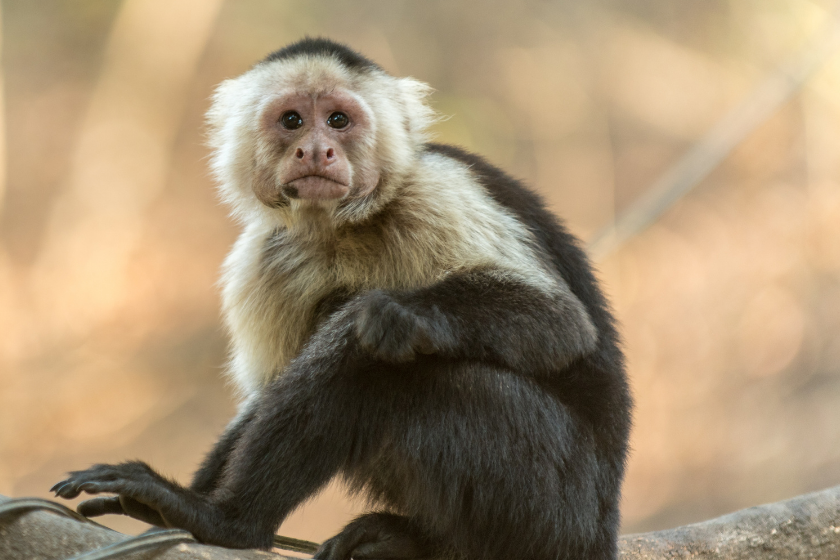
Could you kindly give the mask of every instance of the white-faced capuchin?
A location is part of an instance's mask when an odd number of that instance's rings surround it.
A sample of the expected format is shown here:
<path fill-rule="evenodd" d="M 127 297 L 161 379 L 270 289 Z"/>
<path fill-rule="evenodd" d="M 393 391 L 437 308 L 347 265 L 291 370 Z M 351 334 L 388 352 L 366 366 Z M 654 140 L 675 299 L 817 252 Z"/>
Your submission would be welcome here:
<path fill-rule="evenodd" d="M 201 542 L 236 548 L 270 548 L 275 531 L 290 512 L 338 476 L 374 507 L 321 546 L 317 559 L 614 560 L 619 522 L 619 500 L 631 420 L 631 401 L 614 321 L 582 249 L 534 193 L 479 157 L 455 147 L 428 142 L 427 129 L 436 117 L 426 102 L 430 87 L 413 79 L 393 77 L 362 55 L 330 40 L 307 38 L 274 52 L 243 75 L 220 84 L 208 115 L 213 170 L 223 197 L 244 229 L 223 266 L 223 308 L 232 343 L 230 374 L 244 395 L 240 411 L 187 487 L 164 478 L 142 462 L 100 465 L 75 473 L 52 488 L 59 497 L 106 493 L 78 506 L 86 517 L 121 512 L 157 525 L 190 530 Z"/>

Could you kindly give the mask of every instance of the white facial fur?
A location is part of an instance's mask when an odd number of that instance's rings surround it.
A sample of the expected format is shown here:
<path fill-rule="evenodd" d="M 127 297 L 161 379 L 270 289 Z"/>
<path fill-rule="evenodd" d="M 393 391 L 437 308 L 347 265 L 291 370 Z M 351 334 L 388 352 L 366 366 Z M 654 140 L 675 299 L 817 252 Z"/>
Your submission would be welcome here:
<path fill-rule="evenodd" d="M 358 164 L 376 166 L 382 175 L 398 178 L 413 168 L 419 148 L 427 139 L 425 130 L 436 117 L 425 101 L 431 90 L 427 85 L 410 78 L 395 78 L 381 71 L 372 70 L 361 73 L 350 71 L 333 58 L 322 56 L 304 56 L 296 58 L 262 63 L 237 78 L 223 82 L 217 89 L 207 116 L 210 132 L 209 142 L 214 151 L 211 168 L 218 182 L 223 200 L 231 205 L 234 215 L 243 222 L 266 221 L 282 226 L 292 226 L 297 220 L 295 210 L 299 203 L 294 203 L 288 211 L 268 208 L 254 197 L 254 182 L 261 179 L 253 171 L 272 167 L 265 157 L 258 117 L 273 98 L 283 92 L 296 91 L 308 95 L 330 92 L 339 89 L 350 92 L 372 118 L 369 146 L 365 146 L 366 156 Z M 386 188 L 395 182 L 389 179 L 375 197 L 335 204 L 332 210 L 338 222 L 361 220 L 394 195 Z M 361 174 L 363 170 L 356 169 L 354 174 Z"/>

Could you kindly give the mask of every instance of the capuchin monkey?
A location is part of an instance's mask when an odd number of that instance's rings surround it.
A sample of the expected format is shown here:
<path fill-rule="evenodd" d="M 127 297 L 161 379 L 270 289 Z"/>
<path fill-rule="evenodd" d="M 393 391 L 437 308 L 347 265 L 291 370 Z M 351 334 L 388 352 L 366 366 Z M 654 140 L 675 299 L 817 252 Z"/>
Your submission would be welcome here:
<path fill-rule="evenodd" d="M 59 497 L 107 493 L 78 505 L 82 515 L 127 514 L 159 526 L 187 529 L 201 542 L 235 548 L 271 548 L 274 532 L 293 510 L 338 476 L 375 508 L 353 521 L 315 553 L 317 559 L 615 559 L 619 518 L 618 504 L 628 445 L 631 401 L 614 321 L 580 245 L 546 209 L 539 197 L 486 161 L 459 148 L 429 142 L 426 130 L 436 117 L 425 101 L 431 88 L 413 79 L 393 77 L 362 55 L 330 40 L 306 38 L 269 55 L 243 75 L 220 84 L 208 114 L 213 173 L 243 231 L 223 266 L 223 308 L 232 343 L 230 374 L 243 394 L 242 408 L 187 487 L 162 477 L 142 461 L 92 466 L 53 486 Z"/>

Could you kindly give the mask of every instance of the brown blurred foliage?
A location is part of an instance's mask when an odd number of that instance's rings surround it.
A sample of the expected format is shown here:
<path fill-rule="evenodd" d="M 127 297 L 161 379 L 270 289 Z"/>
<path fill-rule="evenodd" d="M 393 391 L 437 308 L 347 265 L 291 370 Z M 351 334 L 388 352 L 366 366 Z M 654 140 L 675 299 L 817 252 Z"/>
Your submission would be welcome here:
<path fill-rule="evenodd" d="M 219 205 L 206 170 L 202 120 L 214 85 L 245 70 L 264 54 L 306 34 L 328 36 L 356 47 L 395 74 L 414 76 L 435 86 L 434 106 L 450 118 L 437 125 L 438 140 L 471 148 L 535 187 L 583 239 L 607 224 L 757 83 L 800 49 L 831 18 L 829 0 L 603 0 L 409 1 L 401 0 L 124 0 L 2 0 L 3 151 L 0 196 L 0 494 L 41 496 L 64 472 L 98 462 L 140 458 L 185 482 L 234 410 L 234 398 L 221 379 L 227 345 L 219 321 L 216 274 L 237 230 Z M 669 527 L 760 502 L 773 501 L 840 482 L 840 54 L 832 57 L 798 94 L 746 140 L 714 173 L 651 227 L 598 265 L 623 327 L 637 409 L 623 508 L 626 532 Z M 283 533 L 322 540 L 360 507 L 333 487 L 286 522 Z M 136 531 L 141 525 L 113 517 L 113 526 Z"/>

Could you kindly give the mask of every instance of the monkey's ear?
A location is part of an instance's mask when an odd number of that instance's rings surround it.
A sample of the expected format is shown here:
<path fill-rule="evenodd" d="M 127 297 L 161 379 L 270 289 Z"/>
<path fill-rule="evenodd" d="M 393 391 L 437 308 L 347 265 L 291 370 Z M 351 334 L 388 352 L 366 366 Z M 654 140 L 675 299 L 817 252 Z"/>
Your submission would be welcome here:
<path fill-rule="evenodd" d="M 237 112 L 236 108 L 242 104 L 241 80 L 237 79 L 228 79 L 219 84 L 213 93 L 211 106 L 206 115 L 206 123 L 208 127 L 210 136 L 210 144 L 215 147 L 218 139 L 218 136 L 228 123 L 227 121 Z"/>
<path fill-rule="evenodd" d="M 409 130 L 409 134 L 413 135 L 417 134 L 424 135 L 427 128 L 439 120 L 439 116 L 428 104 L 427 100 L 431 93 L 434 91 L 432 87 L 425 83 L 415 79 L 406 77 L 398 79 L 399 87 L 403 98 Z"/>

